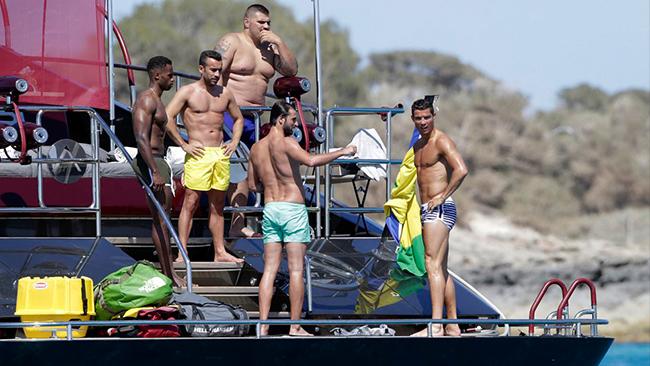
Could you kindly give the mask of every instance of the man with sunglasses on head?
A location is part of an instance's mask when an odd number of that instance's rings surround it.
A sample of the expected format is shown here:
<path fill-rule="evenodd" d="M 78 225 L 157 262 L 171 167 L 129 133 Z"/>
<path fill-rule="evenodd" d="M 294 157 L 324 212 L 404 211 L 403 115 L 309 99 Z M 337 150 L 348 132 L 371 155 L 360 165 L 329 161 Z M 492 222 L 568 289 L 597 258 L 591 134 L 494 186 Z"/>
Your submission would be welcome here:
<path fill-rule="evenodd" d="M 248 187 L 253 192 L 263 190 L 264 198 L 264 206 L 262 227 L 264 236 L 264 271 L 259 286 L 260 321 L 268 319 L 273 291 L 273 284 L 282 259 L 282 244 L 286 247 L 290 284 L 289 292 L 290 302 L 290 320 L 299 320 L 302 311 L 304 294 L 303 271 L 306 248 L 311 240 L 309 221 L 305 204 L 303 186 L 299 169 L 301 164 L 311 167 L 322 166 L 340 157 L 355 154 L 357 150 L 356 146 L 351 145 L 337 151 L 318 155 L 313 155 L 304 150 L 292 136 L 293 128 L 297 126 L 296 110 L 287 102 L 279 101 L 272 106 L 269 122 L 272 126 L 268 135 L 253 146 L 251 151 L 248 172 Z M 310 336 L 301 326 L 295 324 L 290 326 L 289 335 Z M 262 325 L 261 335 L 268 335 L 268 325 Z"/>

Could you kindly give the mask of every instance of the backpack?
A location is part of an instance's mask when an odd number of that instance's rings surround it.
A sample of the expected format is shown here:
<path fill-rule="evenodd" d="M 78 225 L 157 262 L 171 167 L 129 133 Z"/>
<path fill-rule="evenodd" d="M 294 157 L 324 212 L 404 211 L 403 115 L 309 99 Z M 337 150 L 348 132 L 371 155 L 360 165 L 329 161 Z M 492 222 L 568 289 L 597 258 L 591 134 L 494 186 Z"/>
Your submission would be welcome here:
<path fill-rule="evenodd" d="M 167 305 L 172 292 L 172 280 L 161 273 L 148 261 L 139 261 L 131 266 L 124 267 L 110 274 L 94 287 L 94 291 L 96 314 L 96 320 L 108 320 L 115 315 L 125 310 L 137 307 Z"/>
<path fill-rule="evenodd" d="M 181 312 L 187 320 L 248 320 L 248 314 L 243 308 L 224 303 L 206 298 L 202 296 L 186 292 L 177 293 L 175 292 L 170 303 L 181 306 Z M 224 325 L 220 324 L 202 325 L 191 325 L 189 324 L 184 326 L 188 334 L 194 337 L 219 336 L 242 336 L 247 334 L 249 330 L 249 325 Z"/>

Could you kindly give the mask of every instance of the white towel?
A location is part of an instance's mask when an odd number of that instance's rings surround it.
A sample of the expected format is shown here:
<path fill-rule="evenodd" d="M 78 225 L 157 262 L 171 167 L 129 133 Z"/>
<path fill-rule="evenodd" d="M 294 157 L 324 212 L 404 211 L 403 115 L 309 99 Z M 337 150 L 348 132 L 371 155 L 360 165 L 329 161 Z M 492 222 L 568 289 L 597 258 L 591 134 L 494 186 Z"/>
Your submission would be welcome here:
<path fill-rule="evenodd" d="M 354 158 L 367 159 L 386 159 L 386 148 L 376 130 L 371 128 L 372 129 L 359 129 L 349 144 L 357 146 L 357 152 Z M 378 181 L 386 177 L 386 164 L 374 164 L 372 165 L 360 164 L 359 167 L 366 176 L 376 181 Z M 342 159 L 351 158 L 353 157 L 342 157 Z M 331 149 L 331 151 L 338 150 L 338 149 Z"/>

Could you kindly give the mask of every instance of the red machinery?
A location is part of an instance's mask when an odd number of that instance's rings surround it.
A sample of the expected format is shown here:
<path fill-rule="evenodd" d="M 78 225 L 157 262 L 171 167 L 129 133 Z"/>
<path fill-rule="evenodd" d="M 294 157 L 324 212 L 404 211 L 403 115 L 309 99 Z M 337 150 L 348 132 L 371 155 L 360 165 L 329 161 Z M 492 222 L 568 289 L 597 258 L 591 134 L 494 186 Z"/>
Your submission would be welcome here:
<path fill-rule="evenodd" d="M 307 123 L 305 119 L 300 98 L 301 95 L 310 91 L 311 83 L 306 77 L 282 77 L 277 79 L 272 87 L 277 98 L 283 98 L 288 102 L 294 105 L 298 113 L 302 127 L 294 129 L 294 137 L 305 150 L 316 147 L 324 142 L 326 137 L 325 131 L 323 128 L 312 123 Z M 270 130 L 270 124 L 266 124 L 261 127 L 260 133 L 260 137 L 266 136 Z"/>
<path fill-rule="evenodd" d="M 37 147 L 45 143 L 48 138 L 48 133 L 44 128 L 29 122 L 23 122 L 21 114 L 17 103 L 20 95 L 28 91 L 29 85 L 26 80 L 15 76 L 4 76 L 0 78 L 0 96 L 6 100 L 3 109 L 13 109 L 18 130 L 14 127 L 5 123 L 0 123 L 0 128 L 2 137 L 0 140 L 0 148 L 4 148 L 11 146 L 21 151 L 18 161 L 22 164 L 30 164 L 30 158 L 26 155 L 26 151 Z"/>

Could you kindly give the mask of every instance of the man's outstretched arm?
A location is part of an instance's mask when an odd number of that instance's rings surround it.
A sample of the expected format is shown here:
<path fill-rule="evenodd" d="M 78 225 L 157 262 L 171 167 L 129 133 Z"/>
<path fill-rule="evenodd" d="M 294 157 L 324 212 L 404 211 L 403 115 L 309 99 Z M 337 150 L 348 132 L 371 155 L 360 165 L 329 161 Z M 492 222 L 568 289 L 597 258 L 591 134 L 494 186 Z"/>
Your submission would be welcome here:
<path fill-rule="evenodd" d="M 349 155 L 350 156 L 355 154 L 357 150 L 356 146 L 350 145 L 337 151 L 321 154 L 310 154 L 306 151 L 291 137 L 286 137 L 285 140 L 287 143 L 287 150 L 289 157 L 299 162 L 303 165 L 311 167 L 315 167 L 324 165 L 340 157 Z"/>

